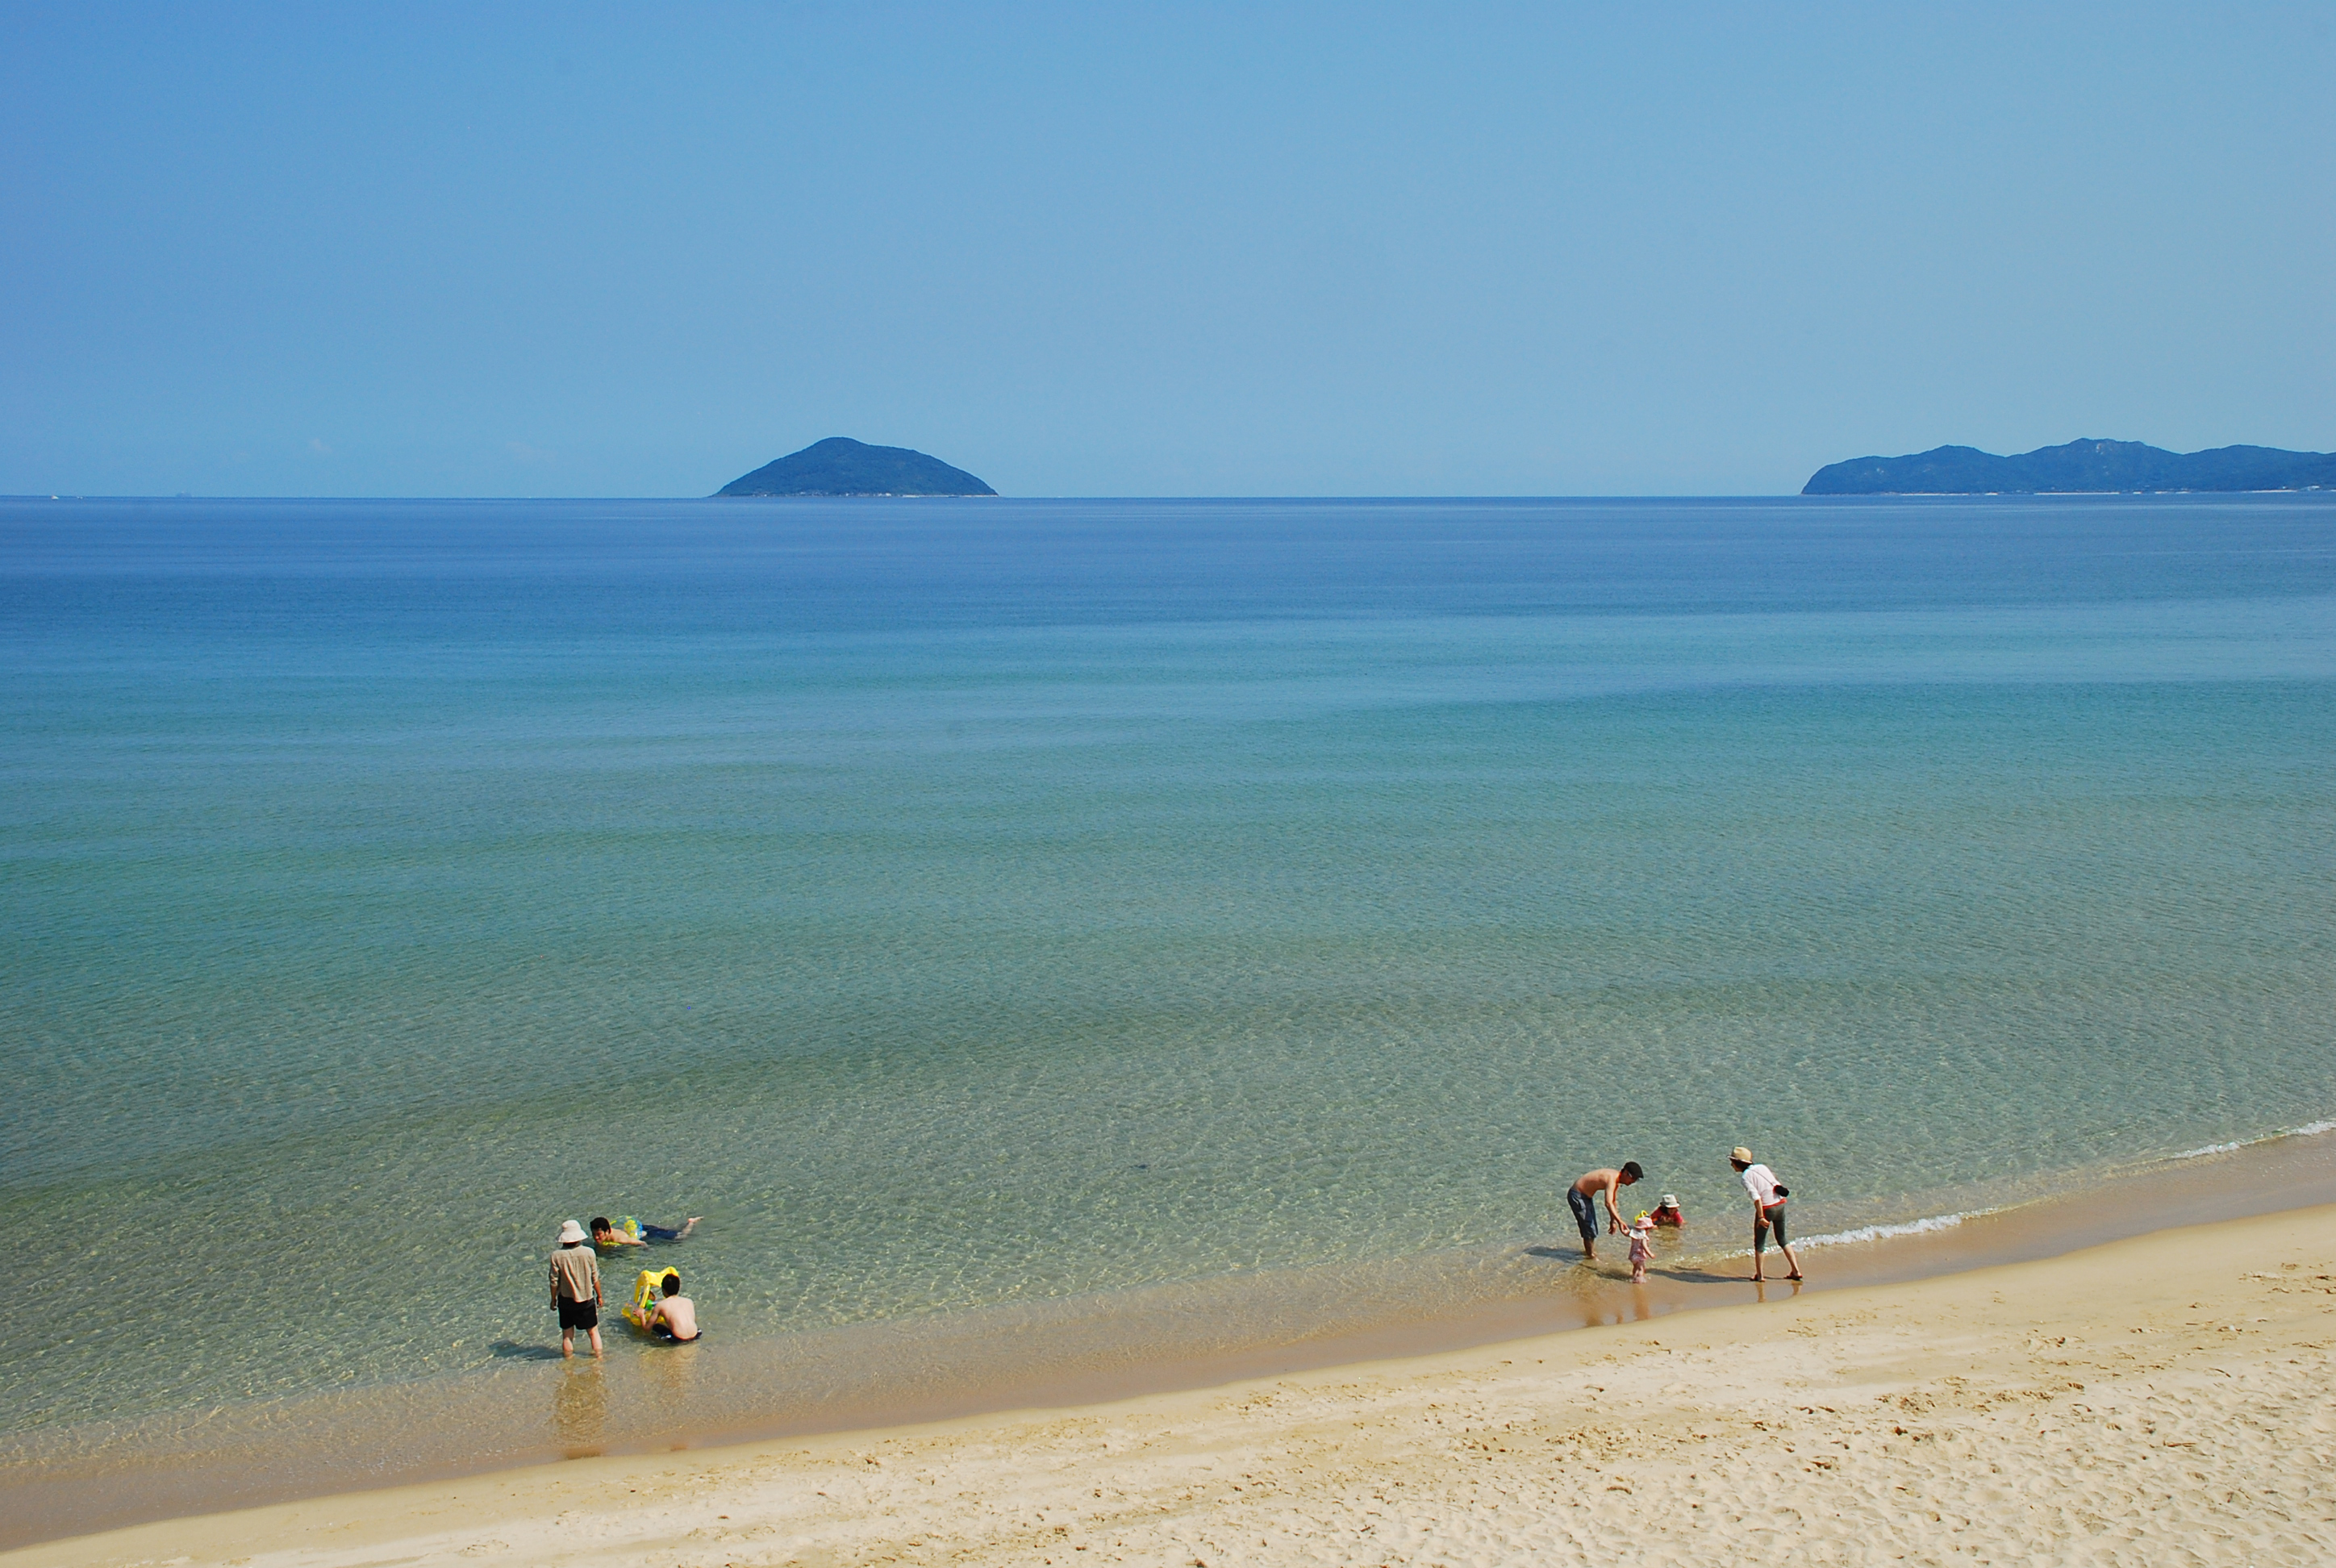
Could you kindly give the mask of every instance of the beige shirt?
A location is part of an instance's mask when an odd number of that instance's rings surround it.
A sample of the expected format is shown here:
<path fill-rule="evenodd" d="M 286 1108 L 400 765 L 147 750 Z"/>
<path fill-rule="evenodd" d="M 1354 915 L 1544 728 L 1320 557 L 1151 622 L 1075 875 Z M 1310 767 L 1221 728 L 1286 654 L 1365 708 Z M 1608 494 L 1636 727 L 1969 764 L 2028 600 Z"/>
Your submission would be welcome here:
<path fill-rule="evenodd" d="M 553 1297 L 579 1302 L 596 1300 L 599 1282 L 597 1256 L 589 1244 L 560 1247 L 550 1256 L 549 1281 Z"/>

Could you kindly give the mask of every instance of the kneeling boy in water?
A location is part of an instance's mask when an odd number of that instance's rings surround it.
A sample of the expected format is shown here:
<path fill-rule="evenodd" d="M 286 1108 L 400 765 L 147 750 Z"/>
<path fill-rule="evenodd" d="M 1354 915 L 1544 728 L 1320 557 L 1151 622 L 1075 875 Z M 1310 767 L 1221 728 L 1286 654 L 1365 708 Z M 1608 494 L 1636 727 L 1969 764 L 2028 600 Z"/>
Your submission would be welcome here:
<path fill-rule="evenodd" d="M 676 1343 L 686 1343 L 699 1337 L 700 1330 L 696 1319 L 694 1302 L 680 1293 L 681 1286 L 678 1272 L 668 1272 L 664 1283 L 664 1297 L 649 1312 L 643 1326 L 653 1337 L 667 1339 Z"/>

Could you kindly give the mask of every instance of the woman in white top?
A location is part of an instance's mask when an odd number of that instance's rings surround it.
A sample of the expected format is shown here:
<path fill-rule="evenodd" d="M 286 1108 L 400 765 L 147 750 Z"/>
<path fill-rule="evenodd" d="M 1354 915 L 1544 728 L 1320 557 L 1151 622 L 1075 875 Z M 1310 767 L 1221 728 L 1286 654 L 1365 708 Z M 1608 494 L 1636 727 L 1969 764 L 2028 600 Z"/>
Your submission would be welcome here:
<path fill-rule="evenodd" d="M 1747 1147 L 1738 1146 L 1731 1151 L 1730 1164 L 1741 1178 L 1754 1203 L 1754 1271 L 1752 1278 L 1756 1282 L 1763 1281 L 1763 1254 L 1771 1229 L 1790 1270 L 1787 1279 L 1798 1282 L 1804 1277 L 1786 1235 L 1786 1200 L 1788 1193 L 1766 1164 L 1755 1163 Z"/>

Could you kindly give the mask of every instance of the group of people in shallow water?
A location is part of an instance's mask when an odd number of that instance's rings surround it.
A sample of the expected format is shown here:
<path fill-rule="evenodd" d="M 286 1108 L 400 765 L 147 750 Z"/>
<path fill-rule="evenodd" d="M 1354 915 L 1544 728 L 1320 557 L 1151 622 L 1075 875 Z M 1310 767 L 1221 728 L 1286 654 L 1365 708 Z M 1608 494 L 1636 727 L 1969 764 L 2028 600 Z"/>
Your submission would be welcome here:
<path fill-rule="evenodd" d="M 563 1222 L 549 1265 L 551 1302 L 559 1314 L 564 1357 L 573 1356 L 576 1331 L 584 1330 L 594 1356 L 604 1354 L 598 1317 L 603 1298 L 598 1259 L 599 1251 L 685 1239 L 699 1222 L 695 1216 L 676 1229 L 628 1222 L 620 1228 L 597 1216 L 587 1229 L 573 1219 Z M 1656 1227 L 1682 1227 L 1686 1220 L 1676 1195 L 1665 1193 L 1656 1207 L 1626 1222 L 1617 1198 L 1621 1190 L 1643 1180 L 1644 1171 L 1637 1161 L 1582 1174 L 1566 1193 L 1587 1261 L 1593 1261 L 1600 1234 L 1627 1235 L 1631 1281 L 1644 1282 Z M 1788 1281 L 1805 1278 L 1788 1238 L 1786 1209 L 1789 1192 L 1768 1165 L 1756 1161 L 1747 1146 L 1732 1148 L 1728 1160 L 1753 1203 L 1753 1281 L 1764 1281 L 1765 1249 L 1772 1236 L 1789 1267 Z M 633 1321 L 653 1339 L 677 1344 L 694 1341 L 701 1333 L 694 1303 L 682 1292 L 677 1270 L 662 1274 L 662 1299 L 647 1302 Z"/>
<path fill-rule="evenodd" d="M 551 1301 L 560 1320 L 562 1357 L 572 1357 L 576 1332 L 586 1331 L 593 1357 L 605 1353 L 598 1319 L 604 1301 L 598 1253 L 625 1247 L 678 1242 L 689 1236 L 700 1220 L 693 1216 L 679 1227 L 646 1226 L 629 1219 L 620 1227 L 603 1216 L 593 1218 L 589 1232 L 574 1219 L 562 1222 L 550 1262 L 549 1280 Z M 676 1344 L 696 1340 L 701 1334 L 694 1302 L 683 1293 L 677 1270 L 663 1270 L 661 1298 L 642 1302 L 638 1314 L 628 1317 L 655 1341 Z"/>
<path fill-rule="evenodd" d="M 1628 1235 L 1632 1281 L 1643 1283 L 1651 1254 L 1654 1228 L 1683 1226 L 1685 1218 L 1675 1195 L 1665 1193 L 1658 1206 L 1625 1222 L 1617 1199 L 1621 1190 L 1642 1180 L 1645 1173 L 1638 1162 L 1629 1161 L 1618 1167 L 1602 1168 L 1583 1174 L 1567 1193 L 1568 1203 L 1577 1223 L 1586 1261 L 1593 1261 L 1601 1226 L 1601 1203 L 1604 1233 Z M 1767 1164 L 1756 1161 L 1747 1146 L 1732 1148 L 1728 1161 L 1741 1181 L 1753 1204 L 1753 1281 L 1764 1281 L 1765 1249 L 1772 1236 L 1788 1264 L 1788 1280 L 1798 1282 L 1805 1277 L 1787 1237 L 1786 1204 L 1789 1192 Z"/>

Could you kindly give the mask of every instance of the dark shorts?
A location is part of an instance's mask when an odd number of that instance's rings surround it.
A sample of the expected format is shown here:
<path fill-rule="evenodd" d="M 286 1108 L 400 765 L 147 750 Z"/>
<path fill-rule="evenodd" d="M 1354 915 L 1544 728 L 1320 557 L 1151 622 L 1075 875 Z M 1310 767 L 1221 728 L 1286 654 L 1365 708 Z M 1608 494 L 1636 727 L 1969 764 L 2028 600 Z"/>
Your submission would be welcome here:
<path fill-rule="evenodd" d="M 657 1242 L 671 1242 L 680 1240 L 681 1231 L 677 1228 L 668 1228 L 645 1223 L 641 1228 L 642 1235 L 648 1241 Z"/>
<path fill-rule="evenodd" d="M 564 1330 L 589 1329 L 597 1328 L 599 1323 L 598 1302 L 593 1300 L 576 1301 L 562 1298 L 557 1303 L 560 1329 Z"/>
<path fill-rule="evenodd" d="M 1786 1219 L 1786 1204 L 1781 1202 L 1763 1211 L 1755 1223 L 1754 1244 L 1756 1252 L 1764 1249 L 1771 1232 L 1778 1246 L 1787 1245 Z"/>
<path fill-rule="evenodd" d="M 1575 1219 L 1580 1234 L 1586 1247 L 1593 1243 L 1601 1232 L 1601 1227 L 1598 1200 L 1584 1194 L 1577 1189 L 1568 1189 L 1568 1203 Z"/>

